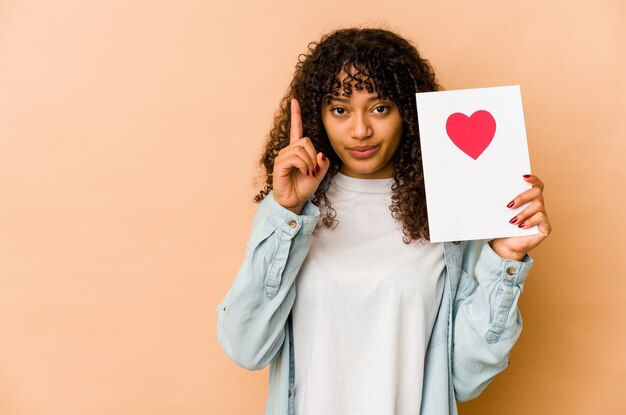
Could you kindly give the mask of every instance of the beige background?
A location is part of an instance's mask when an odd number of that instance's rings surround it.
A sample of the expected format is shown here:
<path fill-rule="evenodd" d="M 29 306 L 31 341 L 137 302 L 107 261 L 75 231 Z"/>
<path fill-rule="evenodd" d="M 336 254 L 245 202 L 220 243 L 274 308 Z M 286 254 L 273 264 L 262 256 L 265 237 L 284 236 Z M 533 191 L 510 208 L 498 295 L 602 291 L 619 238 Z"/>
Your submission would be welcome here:
<path fill-rule="evenodd" d="M 521 84 L 533 171 L 545 181 L 547 204 L 555 232 L 533 255 L 538 262 L 520 302 L 526 328 L 511 357 L 511 365 L 478 400 L 461 406 L 462 414 L 626 414 L 625 312 L 624 219 L 626 80 L 626 4 L 623 0 L 589 1 L 383 1 L 255 2 L 76 0 L 40 1 L 2 0 L 0 10 L 0 415 L 104 414 L 259 414 L 264 409 L 268 371 L 248 372 L 232 363 L 217 345 L 215 307 L 229 287 L 241 262 L 255 206 L 251 201 L 256 160 L 276 106 L 307 43 L 336 27 L 357 24 L 383 25 L 412 39 L 434 65 L 446 89 Z"/>

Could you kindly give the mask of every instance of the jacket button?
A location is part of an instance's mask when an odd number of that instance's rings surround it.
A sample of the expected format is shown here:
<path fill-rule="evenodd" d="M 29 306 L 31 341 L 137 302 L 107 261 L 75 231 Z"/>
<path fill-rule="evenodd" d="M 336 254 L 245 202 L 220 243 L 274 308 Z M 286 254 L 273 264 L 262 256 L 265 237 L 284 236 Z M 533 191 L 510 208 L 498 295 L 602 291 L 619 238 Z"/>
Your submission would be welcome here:
<path fill-rule="evenodd" d="M 291 397 L 291 389 L 289 389 L 288 392 L 288 397 Z"/>
<path fill-rule="evenodd" d="M 295 220 L 291 220 L 289 223 L 289 226 L 292 228 L 296 228 L 297 226 L 297 222 Z"/>
<path fill-rule="evenodd" d="M 513 267 L 509 267 L 506 269 L 506 273 L 509 275 L 513 275 L 515 272 L 515 268 Z"/>

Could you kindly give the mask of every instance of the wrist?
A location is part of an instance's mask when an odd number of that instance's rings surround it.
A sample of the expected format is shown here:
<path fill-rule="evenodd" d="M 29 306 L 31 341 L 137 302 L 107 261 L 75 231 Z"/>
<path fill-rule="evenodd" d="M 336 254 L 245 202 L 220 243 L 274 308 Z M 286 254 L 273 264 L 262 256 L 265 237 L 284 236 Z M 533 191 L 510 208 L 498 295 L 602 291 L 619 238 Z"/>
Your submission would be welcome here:
<path fill-rule="evenodd" d="M 302 206 L 292 207 L 284 207 L 288 210 L 299 216 L 300 215 L 301 215 L 303 208 L 304 210 L 304 205 L 300 205 Z"/>
<path fill-rule="evenodd" d="M 297 215 L 300 215 L 302 212 L 306 203 L 302 203 L 295 206 L 287 206 L 282 202 L 278 200 L 275 198 L 273 193 L 272 196 L 275 202 L 284 208 L 288 210 Z"/>

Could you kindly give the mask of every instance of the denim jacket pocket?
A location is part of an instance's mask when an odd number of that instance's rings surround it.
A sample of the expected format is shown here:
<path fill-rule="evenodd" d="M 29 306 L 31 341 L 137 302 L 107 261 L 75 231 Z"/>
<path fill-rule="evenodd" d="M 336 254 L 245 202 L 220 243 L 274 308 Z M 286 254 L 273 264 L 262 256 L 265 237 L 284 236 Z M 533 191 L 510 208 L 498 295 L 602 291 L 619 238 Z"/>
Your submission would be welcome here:
<path fill-rule="evenodd" d="M 474 278 L 473 278 L 465 271 L 461 269 L 461 275 L 459 280 L 455 297 L 454 302 L 454 311 L 458 308 L 459 303 L 466 299 L 473 294 L 475 290 L 478 285 Z"/>

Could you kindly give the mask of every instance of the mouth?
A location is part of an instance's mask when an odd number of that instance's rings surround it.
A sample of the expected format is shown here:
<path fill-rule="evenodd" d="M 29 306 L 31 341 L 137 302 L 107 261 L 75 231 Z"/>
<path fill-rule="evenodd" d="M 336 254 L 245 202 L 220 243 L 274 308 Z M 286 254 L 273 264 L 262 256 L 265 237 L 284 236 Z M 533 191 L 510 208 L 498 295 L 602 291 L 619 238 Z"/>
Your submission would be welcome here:
<path fill-rule="evenodd" d="M 368 158 L 372 156 L 377 153 L 380 147 L 378 146 L 356 146 L 358 147 L 347 148 L 348 153 L 355 158 L 359 159 L 363 159 Z"/>

